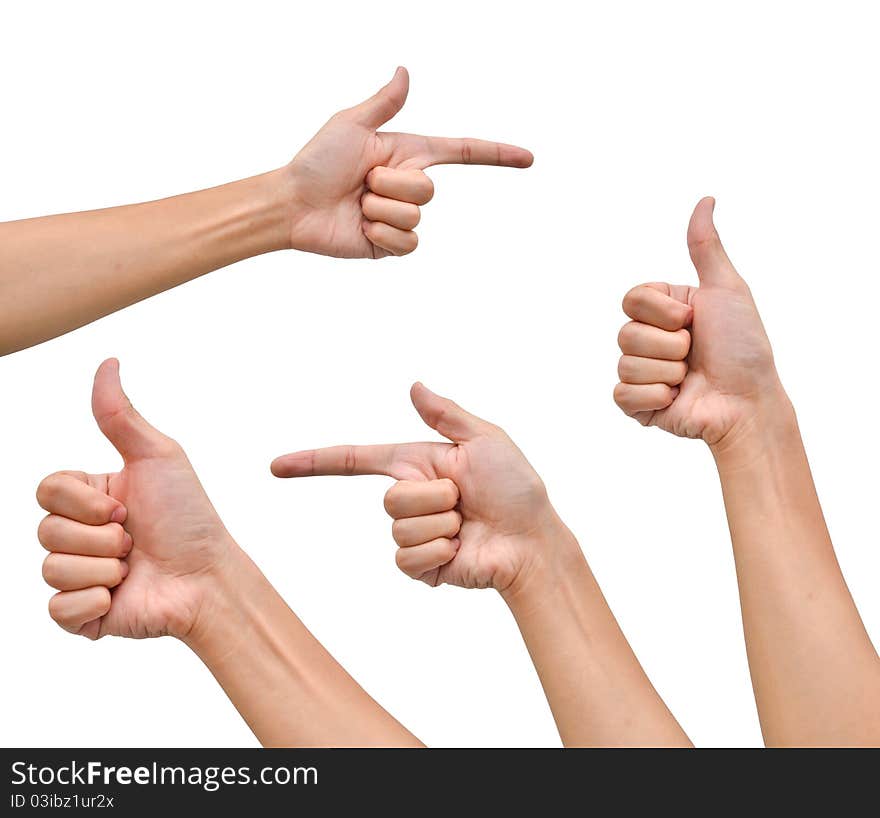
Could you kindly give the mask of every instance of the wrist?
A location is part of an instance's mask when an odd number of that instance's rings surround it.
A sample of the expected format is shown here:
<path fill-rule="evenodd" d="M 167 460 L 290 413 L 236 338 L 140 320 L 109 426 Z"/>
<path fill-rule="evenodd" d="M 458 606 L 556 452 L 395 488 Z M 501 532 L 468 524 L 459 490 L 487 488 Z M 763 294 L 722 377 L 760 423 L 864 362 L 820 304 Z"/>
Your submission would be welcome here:
<path fill-rule="evenodd" d="M 253 181 L 255 183 L 251 193 L 251 199 L 254 210 L 255 228 L 259 227 L 263 234 L 267 252 L 279 250 L 292 249 L 291 236 L 291 224 L 294 217 L 295 201 L 293 181 L 286 167 L 264 173 L 245 182 Z"/>
<path fill-rule="evenodd" d="M 709 446 L 720 472 L 744 468 L 763 457 L 770 449 L 795 437 L 799 439 L 797 420 L 793 405 L 780 383 L 762 393 L 760 397 L 743 416 L 741 420 L 729 430 L 717 441 Z"/>
<path fill-rule="evenodd" d="M 499 592 L 516 617 L 518 612 L 528 610 L 552 597 L 567 578 L 586 567 L 586 561 L 576 538 L 554 511 L 550 522 L 534 533 L 527 547 L 528 558 L 517 572 L 513 580 Z"/>
<path fill-rule="evenodd" d="M 279 188 L 284 191 L 285 199 L 284 206 L 287 249 L 301 250 L 307 252 L 315 252 L 315 243 L 311 218 L 315 209 L 300 194 L 301 185 L 298 179 L 298 173 L 294 160 L 287 165 L 277 170 Z"/>
<path fill-rule="evenodd" d="M 247 617 L 248 602 L 259 598 L 261 587 L 269 583 L 246 553 L 231 538 L 224 545 L 221 558 L 217 559 L 210 571 L 198 576 L 198 602 L 195 614 L 185 628 L 173 634 L 201 657 L 214 657 L 235 649 L 236 643 L 245 633 L 244 623 Z"/>

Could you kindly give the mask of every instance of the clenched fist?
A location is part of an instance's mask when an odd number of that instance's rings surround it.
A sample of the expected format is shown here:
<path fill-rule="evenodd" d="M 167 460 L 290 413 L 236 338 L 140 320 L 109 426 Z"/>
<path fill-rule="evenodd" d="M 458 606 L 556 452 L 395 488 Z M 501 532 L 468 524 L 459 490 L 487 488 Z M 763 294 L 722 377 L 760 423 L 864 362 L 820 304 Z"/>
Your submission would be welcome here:
<path fill-rule="evenodd" d="M 408 575 L 434 586 L 444 583 L 470 588 L 492 588 L 506 592 L 540 560 L 551 558 L 553 551 L 572 539 L 550 503 L 543 482 L 514 443 L 502 429 L 465 411 L 452 401 L 438 396 L 417 382 L 411 390 L 411 400 L 425 423 L 451 441 L 361 446 L 339 446 L 284 455 L 272 462 L 272 472 L 278 477 L 303 477 L 319 475 L 386 475 L 397 480 L 385 496 L 385 509 L 394 520 L 391 531 L 398 546 L 397 565 Z"/>
<path fill-rule="evenodd" d="M 644 425 L 655 426 L 682 437 L 701 438 L 713 447 L 739 430 L 748 428 L 765 407 L 785 398 L 774 364 L 771 347 L 749 288 L 730 262 L 713 224 L 714 199 L 705 198 L 695 208 L 688 229 L 688 247 L 700 281 L 699 287 L 653 283 L 638 286 L 625 295 L 622 308 L 632 320 L 619 331 L 619 345 L 623 353 L 618 365 L 619 382 L 614 391 L 615 400 L 621 409 Z"/>
<path fill-rule="evenodd" d="M 50 514 L 40 523 L 37 537 L 48 552 L 42 570 L 47 583 L 60 591 L 50 600 L 50 615 L 61 627 L 94 640 L 108 634 L 138 638 L 171 635 L 184 639 L 192 629 L 209 594 L 211 580 L 239 551 L 206 495 L 181 446 L 149 425 L 133 408 L 121 388 L 116 360 L 103 362 L 95 377 L 91 408 L 100 429 L 124 460 L 122 470 L 110 473 L 57 472 L 42 480 L 37 492 L 38 503 Z"/>
<path fill-rule="evenodd" d="M 432 165 L 448 163 L 492 165 L 525 168 L 533 163 L 532 153 L 516 146 L 474 139 L 455 139 L 389 132 L 377 130 L 400 111 L 408 97 L 409 77 L 405 68 L 398 68 L 391 82 L 365 102 L 335 114 L 286 167 L 293 196 L 291 245 L 296 249 L 344 258 L 374 258 L 411 253 L 419 243 L 414 230 L 420 220 L 420 207 L 432 199 L 434 188 L 424 169 Z"/>

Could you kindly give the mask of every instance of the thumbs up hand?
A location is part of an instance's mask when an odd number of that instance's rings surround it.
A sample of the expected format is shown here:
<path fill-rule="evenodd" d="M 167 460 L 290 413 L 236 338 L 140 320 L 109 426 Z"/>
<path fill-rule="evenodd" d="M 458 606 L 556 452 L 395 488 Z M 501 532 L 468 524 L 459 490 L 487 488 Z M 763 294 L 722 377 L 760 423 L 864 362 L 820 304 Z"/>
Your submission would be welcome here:
<path fill-rule="evenodd" d="M 504 431 L 417 383 L 411 390 L 412 403 L 426 424 L 451 441 L 359 446 L 338 446 L 283 455 L 272 462 L 272 473 L 279 477 L 305 477 L 321 475 L 387 475 L 397 481 L 385 495 L 385 509 L 393 519 L 392 534 L 398 546 L 397 565 L 405 574 L 434 586 L 445 583 L 468 588 L 494 588 L 504 593 L 522 580 L 539 561 L 552 557 L 555 550 L 574 541 L 550 503 L 543 481 Z"/>
<path fill-rule="evenodd" d="M 714 447 L 750 425 L 763 408 L 785 397 L 774 364 L 771 347 L 748 286 L 736 271 L 725 252 L 712 220 L 715 201 L 708 197 L 698 203 L 688 227 L 688 242 L 691 258 L 699 276 L 699 287 L 654 283 L 638 286 L 624 296 L 623 310 L 632 320 L 620 330 L 618 342 L 623 353 L 618 365 L 619 381 L 613 394 L 620 409 L 646 426 L 656 426 L 681 437 L 700 438 Z"/>
<path fill-rule="evenodd" d="M 49 584 L 60 591 L 50 601 L 50 614 L 64 629 L 95 639 L 108 634 L 137 638 L 171 635 L 184 639 L 193 628 L 204 602 L 212 577 L 239 551 L 206 495 L 182 448 L 145 421 L 133 408 L 121 388 L 117 360 L 104 361 L 96 374 L 92 399 L 93 413 L 100 429 L 123 458 L 123 469 L 114 473 L 57 472 L 42 480 L 36 498 L 49 515 L 39 524 L 38 537 L 48 552 L 42 573 Z"/>
<path fill-rule="evenodd" d="M 414 229 L 420 220 L 420 207 L 433 197 L 433 184 L 423 170 L 432 165 L 447 163 L 494 165 L 521 168 L 529 167 L 534 159 L 529 151 L 509 145 L 473 139 L 454 139 L 377 131 L 401 110 L 408 94 L 409 78 L 406 69 L 398 68 L 392 80 L 369 100 L 334 115 L 287 166 L 294 205 L 290 244 L 296 249 L 342 258 L 374 258 L 411 253 L 419 243 Z"/>

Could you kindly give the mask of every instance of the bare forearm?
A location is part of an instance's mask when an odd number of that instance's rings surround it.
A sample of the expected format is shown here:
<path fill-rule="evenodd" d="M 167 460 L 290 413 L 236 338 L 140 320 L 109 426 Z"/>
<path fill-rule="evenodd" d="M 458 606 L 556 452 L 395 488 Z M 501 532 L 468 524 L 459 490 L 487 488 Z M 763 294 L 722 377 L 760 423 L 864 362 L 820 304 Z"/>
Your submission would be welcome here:
<path fill-rule="evenodd" d="M 714 449 L 724 495 L 736 561 L 748 656 L 764 738 L 768 745 L 856 745 L 880 743 L 880 663 L 842 576 L 825 523 L 793 411 L 784 395 L 748 430 Z"/>
<path fill-rule="evenodd" d="M 0 354 L 7 354 L 62 334 L 145 298 L 242 259 L 289 246 L 290 194 L 285 173 L 277 171 L 210 189 L 147 203 L 0 224 Z"/>
<path fill-rule="evenodd" d="M 535 567 L 524 581 L 504 594 L 522 634 L 542 683 L 564 744 L 568 746 L 690 746 L 689 740 L 651 684 L 619 627 L 573 536 L 561 525 L 559 537 L 564 543 L 565 558 L 551 565 L 543 564 Z"/>
<path fill-rule="evenodd" d="M 305 627 L 252 562 L 243 555 L 222 586 L 216 590 L 186 641 L 216 678 L 263 746 L 421 746 L 420 742 L 379 705 L 344 670 Z"/>

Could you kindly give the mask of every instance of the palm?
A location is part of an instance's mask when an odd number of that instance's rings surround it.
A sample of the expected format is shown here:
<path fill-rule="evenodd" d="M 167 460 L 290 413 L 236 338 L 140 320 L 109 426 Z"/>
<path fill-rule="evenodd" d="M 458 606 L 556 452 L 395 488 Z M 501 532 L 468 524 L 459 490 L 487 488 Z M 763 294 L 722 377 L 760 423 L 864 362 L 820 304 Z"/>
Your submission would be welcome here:
<path fill-rule="evenodd" d="M 119 501 L 127 509 L 124 525 L 133 542 L 127 558 L 129 573 L 112 591 L 110 609 L 103 617 L 86 623 L 83 632 L 92 638 L 108 634 L 139 638 L 167 635 L 185 636 L 192 625 L 200 603 L 203 581 L 231 547 L 231 539 L 204 491 L 192 467 L 180 446 L 147 423 L 132 407 L 120 387 L 117 361 L 106 361 L 97 371 L 92 399 L 93 413 L 102 432 L 122 456 L 125 466 L 118 472 L 88 478 L 93 487 Z"/>
<path fill-rule="evenodd" d="M 399 112 L 406 100 L 409 84 L 408 73 L 399 68 L 392 81 L 375 95 L 359 105 L 335 114 L 288 165 L 295 200 L 301 205 L 295 211 L 301 214 L 291 228 L 291 244 L 298 249 L 342 258 L 380 258 L 392 253 L 368 239 L 363 229 L 367 220 L 362 205 L 368 173 L 376 167 L 416 171 L 441 163 L 487 164 L 528 167 L 532 160 L 530 152 L 512 146 L 472 139 L 451 139 L 378 131 L 380 127 Z M 407 200 L 423 205 L 424 201 Z"/>
<path fill-rule="evenodd" d="M 129 511 L 125 526 L 132 537 L 133 547 L 128 557 L 129 575 L 113 592 L 111 608 L 100 623 L 100 633 L 139 638 L 160 636 L 187 630 L 198 609 L 198 579 L 217 560 L 219 543 L 225 530 L 183 452 L 167 457 L 152 458 L 128 464 L 119 472 L 107 476 L 108 494 L 123 503 Z"/>
<path fill-rule="evenodd" d="M 655 413 L 650 423 L 680 436 L 704 439 L 711 444 L 715 443 L 740 421 L 750 399 L 764 387 L 765 374 L 772 365 L 772 351 L 752 297 L 745 283 L 740 280 L 734 287 L 703 286 L 699 288 L 680 288 L 687 291 L 686 301 L 693 307 L 692 343 L 688 361 L 688 371 L 678 396 L 668 408 Z"/>
<path fill-rule="evenodd" d="M 303 204 L 304 219 L 295 227 L 297 234 L 296 245 L 303 250 L 344 258 L 369 258 L 387 254 L 367 239 L 363 231 L 364 216 L 361 206 L 361 199 L 365 190 L 364 180 L 371 168 L 389 163 L 390 154 L 386 145 L 376 132 L 353 121 L 342 114 L 330 120 L 293 160 L 291 170 L 296 179 L 297 197 Z"/>
<path fill-rule="evenodd" d="M 639 398 L 625 390 L 653 390 L 658 384 L 647 386 L 623 384 L 622 408 L 645 425 L 656 426 L 681 437 L 700 438 L 713 446 L 746 418 L 758 396 L 778 383 L 770 344 L 748 286 L 737 272 L 723 248 L 712 218 L 715 201 L 708 196 L 697 204 L 688 227 L 688 245 L 691 258 L 700 280 L 700 287 L 651 284 L 644 287 L 652 293 L 659 289 L 667 299 L 690 305 L 690 346 L 686 360 L 686 373 L 670 403 L 661 409 L 639 408 Z M 641 314 L 640 310 L 650 308 L 631 302 L 629 314 L 637 328 L 663 320 L 665 330 L 688 326 L 670 313 Z M 658 346 L 634 352 L 622 346 L 623 352 L 662 360 L 667 357 Z M 657 396 L 653 393 L 646 401 L 654 402 Z M 650 384 L 650 380 L 638 380 L 637 384 Z"/>
<path fill-rule="evenodd" d="M 523 557 L 524 544 L 540 520 L 548 499 L 542 481 L 517 447 L 501 430 L 492 429 L 485 435 L 460 444 L 430 443 L 401 445 L 388 472 L 398 480 L 431 480 L 448 478 L 458 486 L 460 493 L 459 510 L 463 518 L 459 536 L 461 545 L 453 560 L 436 570 L 436 576 L 424 578 L 432 585 L 444 583 L 470 588 L 507 587 L 516 575 Z"/>
<path fill-rule="evenodd" d="M 421 385 L 415 385 L 412 394 L 413 403 L 426 423 L 454 442 L 450 443 L 413 443 L 394 445 L 334 447 L 285 455 L 273 462 L 273 473 L 286 477 L 328 474 L 384 474 L 397 480 L 426 481 L 447 478 L 457 485 L 460 495 L 458 507 L 463 521 L 458 535 L 461 545 L 452 560 L 420 578 L 433 585 L 444 583 L 471 588 L 494 587 L 501 590 L 509 586 L 528 557 L 534 532 L 552 519 L 553 513 L 544 484 L 518 448 L 502 430 L 466 412 L 450 401 L 435 395 Z"/>

